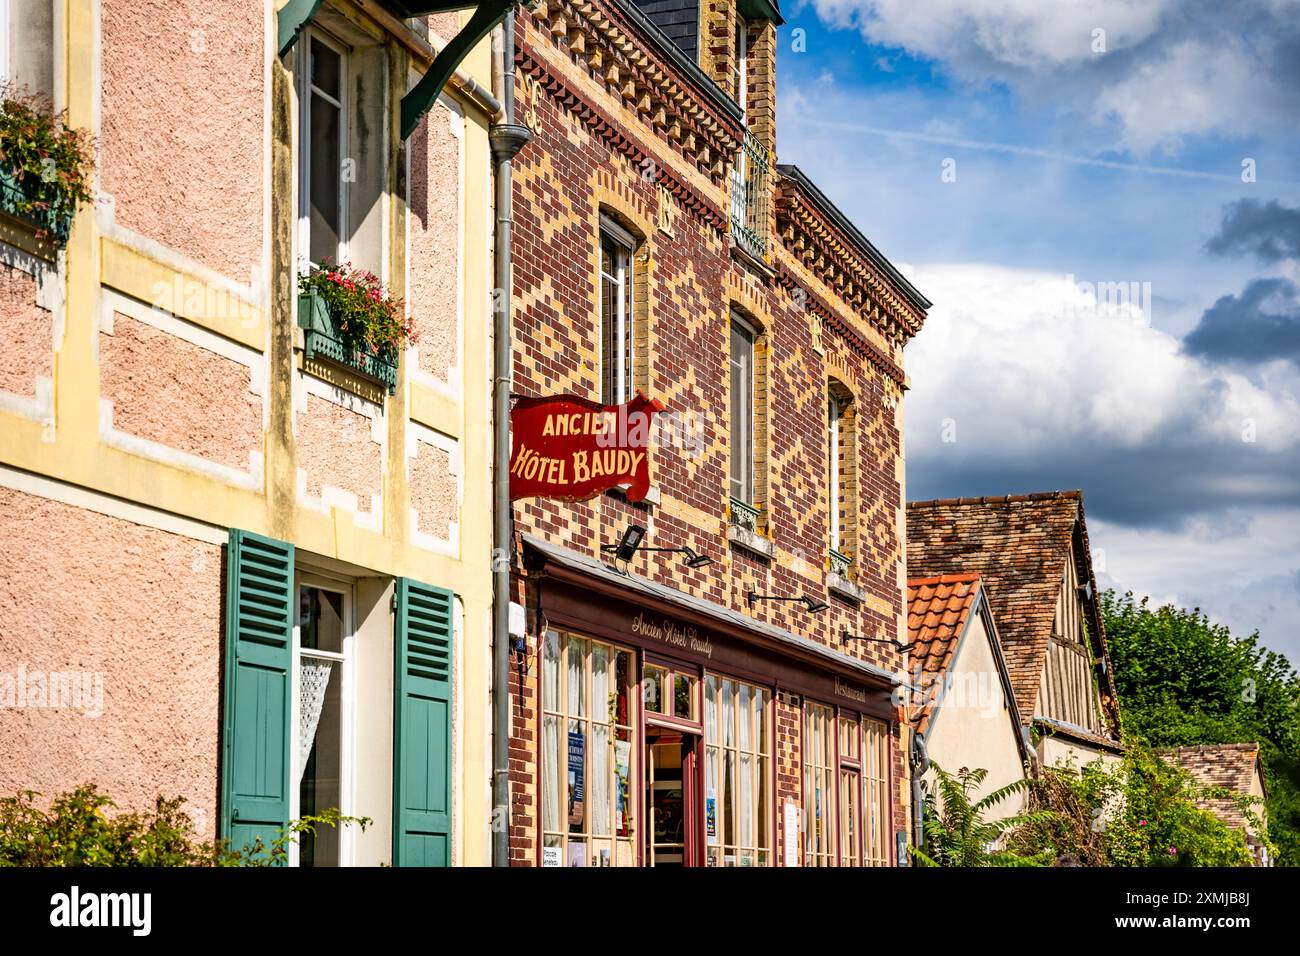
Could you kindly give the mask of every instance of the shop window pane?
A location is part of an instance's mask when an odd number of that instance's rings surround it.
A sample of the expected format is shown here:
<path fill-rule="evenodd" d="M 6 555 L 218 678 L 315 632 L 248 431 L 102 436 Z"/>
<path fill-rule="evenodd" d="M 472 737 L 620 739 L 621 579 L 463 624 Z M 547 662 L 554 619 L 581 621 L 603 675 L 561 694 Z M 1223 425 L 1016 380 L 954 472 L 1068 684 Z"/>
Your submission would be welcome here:
<path fill-rule="evenodd" d="M 859 758 L 858 726 L 856 719 L 841 717 L 839 721 L 839 746 L 841 756 L 855 760 Z"/>
<path fill-rule="evenodd" d="M 747 846 L 753 846 L 756 842 L 754 833 L 753 800 L 754 779 L 753 774 L 753 758 L 751 754 L 743 752 L 739 755 L 740 765 L 739 786 L 739 827 L 738 842 Z"/>
<path fill-rule="evenodd" d="M 592 724 L 591 751 L 589 762 L 591 770 L 590 793 L 590 803 L 592 818 L 590 832 L 594 835 L 611 835 L 612 771 L 610 758 L 611 752 L 611 745 L 608 726 L 601 724 Z"/>
<path fill-rule="evenodd" d="M 629 726 L 632 721 L 630 698 L 630 687 L 632 683 L 632 656 L 629 651 L 619 650 L 616 655 L 616 691 L 617 695 L 615 713 L 617 723 L 624 726 Z"/>
<path fill-rule="evenodd" d="M 561 706 L 559 689 L 560 657 L 561 652 L 559 635 L 553 631 L 547 631 L 544 638 L 543 653 L 543 705 L 545 709 L 558 710 Z"/>
<path fill-rule="evenodd" d="M 718 682 L 716 677 L 710 677 L 706 679 L 705 692 L 705 713 L 704 720 L 706 741 L 717 741 L 717 704 Z"/>
<path fill-rule="evenodd" d="M 573 717 L 586 717 L 586 663 L 588 652 L 588 643 L 584 640 L 570 638 L 567 643 L 568 716 Z"/>
<path fill-rule="evenodd" d="M 593 840 L 591 844 L 591 854 L 590 865 L 594 867 L 609 867 L 614 865 L 613 854 L 613 843 L 608 840 Z"/>
<path fill-rule="evenodd" d="M 722 742 L 725 747 L 732 748 L 736 747 L 734 726 L 735 722 L 735 686 L 731 680 L 723 680 L 722 713 Z"/>
<path fill-rule="evenodd" d="M 667 684 L 667 672 L 661 668 L 650 665 L 646 665 L 644 669 L 644 707 L 647 712 L 658 714 L 667 714 L 668 701 L 666 696 Z"/>
<path fill-rule="evenodd" d="M 610 696 L 609 673 L 609 649 L 603 645 L 593 644 L 591 650 L 592 674 L 592 709 L 591 713 L 593 720 L 609 722 L 612 716 L 613 702 Z"/>
<path fill-rule="evenodd" d="M 559 810 L 562 804 L 561 795 L 565 793 L 562 773 L 566 763 L 566 753 L 561 744 L 559 717 L 548 715 L 543 718 L 543 745 L 544 749 L 542 759 L 544 777 L 542 798 L 543 806 L 543 827 L 545 831 L 559 831 L 561 827 Z"/>
<path fill-rule="evenodd" d="M 738 708 L 739 722 L 739 747 L 743 750 L 751 750 L 751 724 L 752 720 L 751 687 L 742 683 L 739 687 L 739 704 Z"/>
<path fill-rule="evenodd" d="M 696 678 L 682 674 L 676 674 L 674 680 L 674 715 L 680 718 L 693 721 L 698 719 L 695 707 L 695 694 Z"/>
<path fill-rule="evenodd" d="M 757 752 L 764 754 L 769 754 L 769 739 L 767 713 L 767 703 L 770 696 L 765 689 L 756 689 L 757 729 L 758 741 Z"/>
<path fill-rule="evenodd" d="M 567 815 L 569 833 L 582 833 L 586 832 L 588 790 L 586 750 L 587 746 L 586 721 L 570 720 L 568 724 L 568 735 L 566 744 L 567 790 Z"/>
<path fill-rule="evenodd" d="M 758 756 L 757 761 L 758 782 L 757 787 L 758 803 L 756 821 L 756 845 L 761 848 L 769 848 L 770 818 L 770 810 L 768 796 L 768 761 L 766 757 Z"/>

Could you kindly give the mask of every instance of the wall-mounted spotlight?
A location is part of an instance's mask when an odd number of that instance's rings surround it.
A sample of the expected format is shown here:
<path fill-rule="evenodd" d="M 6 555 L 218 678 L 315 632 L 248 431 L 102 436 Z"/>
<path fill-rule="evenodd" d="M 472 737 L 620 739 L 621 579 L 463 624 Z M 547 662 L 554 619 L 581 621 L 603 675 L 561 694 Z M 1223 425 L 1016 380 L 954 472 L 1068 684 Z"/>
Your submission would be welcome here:
<path fill-rule="evenodd" d="M 1077 591 L 1082 594 L 1084 600 L 1089 601 L 1092 599 L 1093 593 L 1091 582 L 1086 581 L 1076 586 Z"/>
<path fill-rule="evenodd" d="M 846 643 L 850 641 L 860 641 L 887 644 L 892 646 L 901 652 L 906 652 L 916 645 L 913 643 L 905 643 L 896 639 L 885 639 L 851 634 L 846 628 L 841 633 L 841 640 Z"/>
<path fill-rule="evenodd" d="M 673 553 L 680 553 L 684 555 L 686 565 L 691 568 L 700 568 L 711 564 L 714 560 L 707 555 L 702 554 L 687 546 L 668 548 L 641 546 L 641 542 L 647 531 L 641 526 L 633 524 L 627 528 L 616 545 L 603 545 L 600 550 L 604 553 L 613 553 L 616 560 L 626 563 L 638 551 Z"/>
<path fill-rule="evenodd" d="M 801 603 L 808 613 L 817 613 L 825 610 L 830 606 L 826 603 L 815 599 L 806 594 L 796 597 L 784 597 L 773 595 L 761 595 L 751 591 L 746 591 L 746 598 L 748 606 L 752 608 L 755 602 L 761 601 Z"/>

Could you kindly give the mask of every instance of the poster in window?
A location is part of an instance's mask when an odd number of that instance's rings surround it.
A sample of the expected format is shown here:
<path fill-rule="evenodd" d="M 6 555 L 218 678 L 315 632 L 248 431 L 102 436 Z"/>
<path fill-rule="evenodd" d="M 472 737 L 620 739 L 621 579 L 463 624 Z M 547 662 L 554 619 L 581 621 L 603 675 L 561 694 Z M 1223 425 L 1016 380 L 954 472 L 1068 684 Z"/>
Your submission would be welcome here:
<path fill-rule="evenodd" d="M 584 824 L 585 814 L 585 734 L 571 731 L 568 735 L 568 816 L 570 826 L 581 830 Z"/>
<path fill-rule="evenodd" d="M 562 848 L 558 846 L 546 846 L 543 850 L 543 868 L 562 867 L 563 865 Z"/>
<path fill-rule="evenodd" d="M 568 845 L 568 858 L 567 862 L 569 867 L 587 867 L 587 862 L 586 854 L 587 846 L 586 842 L 575 841 L 570 841 Z"/>
<path fill-rule="evenodd" d="M 631 743 L 627 741 L 616 741 L 614 745 L 615 755 L 614 767 L 615 773 L 615 821 L 618 834 L 623 835 L 628 832 L 628 812 L 627 801 L 630 794 L 629 784 Z"/>
<path fill-rule="evenodd" d="M 706 798 L 706 832 L 710 844 L 717 844 L 716 798 L 716 795 L 714 790 L 709 788 Z"/>

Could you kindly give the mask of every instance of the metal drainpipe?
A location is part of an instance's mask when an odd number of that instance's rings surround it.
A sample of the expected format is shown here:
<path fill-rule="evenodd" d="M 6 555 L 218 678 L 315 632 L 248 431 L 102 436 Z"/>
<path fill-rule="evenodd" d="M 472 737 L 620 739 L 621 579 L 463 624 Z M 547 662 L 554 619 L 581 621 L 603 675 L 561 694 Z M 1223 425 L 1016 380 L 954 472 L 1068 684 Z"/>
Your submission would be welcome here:
<path fill-rule="evenodd" d="M 511 369 L 511 309 L 512 159 L 531 137 L 529 129 L 515 124 L 514 9 L 503 20 L 497 73 L 501 86 L 496 92 L 503 107 L 503 122 L 495 124 L 488 130 L 495 166 L 494 295 L 493 422 L 494 468 L 493 491 L 494 535 L 493 568 L 493 774 L 492 857 L 494 866 L 508 866 L 510 809 L 509 748 L 511 730 L 510 671 L 511 637 L 509 631 L 510 584 L 513 547 L 512 510 L 509 493 Z"/>
<path fill-rule="evenodd" d="M 923 821 L 925 783 L 923 779 L 931 766 L 925 739 L 914 730 L 912 744 L 912 788 L 914 845 L 919 849 L 924 849 L 924 836 Z"/>

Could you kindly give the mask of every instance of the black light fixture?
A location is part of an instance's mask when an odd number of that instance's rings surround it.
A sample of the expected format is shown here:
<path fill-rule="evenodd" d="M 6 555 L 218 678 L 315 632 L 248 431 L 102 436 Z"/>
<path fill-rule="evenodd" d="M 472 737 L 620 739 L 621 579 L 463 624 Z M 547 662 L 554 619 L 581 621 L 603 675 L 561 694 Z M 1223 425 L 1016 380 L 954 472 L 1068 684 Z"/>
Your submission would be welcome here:
<path fill-rule="evenodd" d="M 888 644 L 894 647 L 901 652 L 906 652 L 916 645 L 913 643 L 905 643 L 895 639 L 877 638 L 851 634 L 846 628 L 841 633 L 841 640 L 846 643 L 850 641 L 860 641 L 876 643 Z"/>
<path fill-rule="evenodd" d="M 646 528 L 635 524 L 630 524 L 624 532 L 617 544 L 601 546 L 602 552 L 613 552 L 616 559 L 625 562 L 631 559 L 634 555 L 646 533 Z"/>
<path fill-rule="evenodd" d="M 1090 581 L 1086 581 L 1076 585 L 1076 590 L 1082 594 L 1085 601 L 1091 601 L 1093 594 L 1093 589 Z"/>
<path fill-rule="evenodd" d="M 604 553 L 614 553 L 616 560 L 626 563 L 638 551 L 673 553 L 682 553 L 685 557 L 687 566 L 691 568 L 700 568 L 711 564 L 714 560 L 707 555 L 697 552 L 689 546 L 671 548 L 649 547 L 640 544 L 646 533 L 646 529 L 638 525 L 632 524 L 625 531 L 617 545 L 603 545 L 600 550 Z"/>
<path fill-rule="evenodd" d="M 829 605 L 825 602 L 817 600 L 806 594 L 796 597 L 784 597 L 773 595 L 762 595 L 752 591 L 746 591 L 746 598 L 748 606 L 752 608 L 755 602 L 759 601 L 784 602 L 802 603 L 808 613 L 818 613 L 827 609 Z"/>

